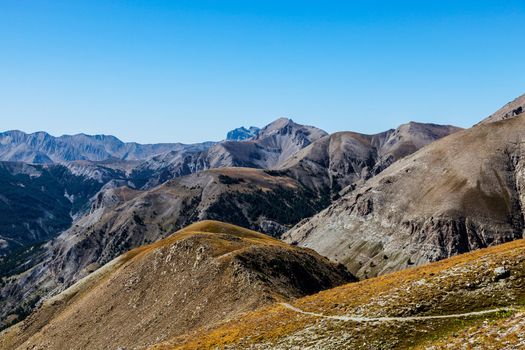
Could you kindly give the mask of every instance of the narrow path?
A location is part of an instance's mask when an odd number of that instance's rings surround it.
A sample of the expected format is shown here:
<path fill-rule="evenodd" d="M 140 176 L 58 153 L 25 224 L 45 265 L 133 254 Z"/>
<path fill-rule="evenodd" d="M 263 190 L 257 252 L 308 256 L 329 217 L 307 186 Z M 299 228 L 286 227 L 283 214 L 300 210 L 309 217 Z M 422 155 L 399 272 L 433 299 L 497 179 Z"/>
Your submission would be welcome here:
<path fill-rule="evenodd" d="M 285 307 L 295 312 L 316 317 L 324 318 L 343 321 L 366 322 L 381 322 L 396 321 L 398 322 L 409 321 L 428 320 L 437 319 L 460 318 L 465 317 L 482 315 L 495 313 L 501 311 L 514 311 L 514 308 L 498 308 L 480 311 L 466 313 L 445 315 L 425 316 L 390 317 L 377 317 L 373 318 L 357 316 L 339 316 L 325 315 L 317 313 L 304 311 L 287 303 L 280 303 Z"/>

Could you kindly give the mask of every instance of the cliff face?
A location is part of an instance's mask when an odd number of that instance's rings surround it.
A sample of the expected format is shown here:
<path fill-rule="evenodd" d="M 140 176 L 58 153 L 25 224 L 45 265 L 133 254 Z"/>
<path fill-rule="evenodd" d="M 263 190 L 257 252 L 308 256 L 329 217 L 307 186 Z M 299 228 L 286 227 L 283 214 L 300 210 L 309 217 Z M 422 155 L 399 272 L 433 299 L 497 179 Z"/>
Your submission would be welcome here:
<path fill-rule="evenodd" d="M 332 259 L 344 263 L 354 273 L 361 277 L 369 277 L 444 258 L 479 248 L 501 243 L 523 237 L 524 224 L 525 155 L 522 147 L 525 129 L 525 117 L 521 116 L 500 122 L 484 124 L 452 135 L 429 145 L 412 155 L 397 162 L 382 173 L 347 194 L 313 218 L 305 220 L 285 234 L 285 241 L 311 248 Z"/>

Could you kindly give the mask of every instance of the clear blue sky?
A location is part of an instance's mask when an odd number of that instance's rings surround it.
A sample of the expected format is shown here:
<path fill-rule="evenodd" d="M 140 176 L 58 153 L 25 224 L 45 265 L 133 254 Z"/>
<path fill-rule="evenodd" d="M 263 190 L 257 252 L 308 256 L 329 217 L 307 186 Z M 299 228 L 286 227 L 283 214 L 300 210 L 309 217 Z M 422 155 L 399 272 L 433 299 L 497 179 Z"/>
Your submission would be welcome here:
<path fill-rule="evenodd" d="M 405 1 L 385 0 L 339 1 L 241 0 L 237 1 L 73 0 L 0 0 L 0 129 L 44 130 L 56 135 L 76 132 L 113 134 L 127 141 L 152 142 L 191 142 L 222 139 L 227 130 L 242 125 L 263 125 L 279 117 L 288 116 L 299 122 L 318 126 L 330 132 L 344 130 L 374 133 L 411 120 L 470 126 L 525 90 L 525 0 L 471 1 Z"/>

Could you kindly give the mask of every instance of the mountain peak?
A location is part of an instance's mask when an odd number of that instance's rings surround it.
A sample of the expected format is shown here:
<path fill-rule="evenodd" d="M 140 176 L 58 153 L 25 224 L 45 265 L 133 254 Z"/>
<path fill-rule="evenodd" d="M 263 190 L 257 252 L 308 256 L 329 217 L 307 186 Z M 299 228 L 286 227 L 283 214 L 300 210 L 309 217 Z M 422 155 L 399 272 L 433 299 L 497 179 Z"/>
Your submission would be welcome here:
<path fill-rule="evenodd" d="M 279 129 L 291 124 L 296 125 L 293 121 L 292 119 L 284 117 L 277 119 L 266 126 L 262 129 L 268 130 L 272 130 Z"/>
<path fill-rule="evenodd" d="M 261 139 L 269 137 L 273 135 L 278 134 L 295 133 L 299 131 L 303 134 L 312 136 L 312 140 L 320 138 L 327 135 L 325 131 L 313 126 L 303 125 L 294 122 L 292 119 L 283 117 L 276 120 L 267 125 L 261 129 L 256 139 Z"/>
<path fill-rule="evenodd" d="M 248 127 L 250 128 L 246 128 L 243 126 L 232 130 L 227 133 L 227 137 L 226 140 L 229 141 L 242 141 L 251 139 L 255 137 L 256 137 L 260 130 L 260 128 L 253 126 Z"/>

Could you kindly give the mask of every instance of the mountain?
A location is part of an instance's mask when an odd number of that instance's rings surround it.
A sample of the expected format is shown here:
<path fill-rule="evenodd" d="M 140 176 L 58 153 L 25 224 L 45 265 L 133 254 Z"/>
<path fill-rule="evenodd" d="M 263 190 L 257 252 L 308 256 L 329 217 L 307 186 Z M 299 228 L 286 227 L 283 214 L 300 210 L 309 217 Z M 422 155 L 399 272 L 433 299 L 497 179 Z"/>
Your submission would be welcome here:
<path fill-rule="evenodd" d="M 262 128 L 255 137 L 245 141 L 225 141 L 217 143 L 204 150 L 198 151 L 174 151 L 148 159 L 134 169 L 130 175 L 137 188 L 149 189 L 163 183 L 169 179 L 209 169 L 228 167 L 243 167 L 265 169 L 277 167 L 295 153 L 328 134 L 324 131 L 314 127 L 298 124 L 289 119 L 281 118 Z"/>
<path fill-rule="evenodd" d="M 482 121 L 481 123 L 489 123 L 499 121 L 518 116 L 525 112 L 525 93 L 514 100 L 508 103 L 500 109 Z"/>
<path fill-rule="evenodd" d="M 124 252 L 136 247 L 156 241 L 185 226 L 200 220 L 210 219 L 221 220 L 251 228 L 255 228 L 277 236 L 304 218 L 313 215 L 329 204 L 329 198 L 309 190 L 293 179 L 281 176 L 270 175 L 262 170 L 242 168 L 226 168 L 206 171 L 175 179 L 148 191 L 138 191 L 125 186 L 107 186 L 93 198 L 90 212 L 76 220 L 73 225 L 59 236 L 43 246 L 37 251 L 29 251 L 16 256 L 16 260 L 8 263 L 10 267 L 4 275 L 9 284 L 0 285 L 0 321 L 16 309 L 28 311 L 42 299 L 56 294 Z"/>
<path fill-rule="evenodd" d="M 242 141 L 251 139 L 257 136 L 260 130 L 260 128 L 252 126 L 247 129 L 244 127 L 237 128 L 228 132 L 226 140 L 229 141 Z"/>
<path fill-rule="evenodd" d="M 311 143 L 307 147 L 328 155 L 326 159 L 312 158 L 317 151 L 301 153 L 302 162 L 291 162 L 288 169 L 265 170 L 244 168 L 225 168 L 205 170 L 179 177 L 147 190 L 130 189 L 129 181 L 136 183 L 137 177 L 130 176 L 131 180 L 117 182 L 113 181 L 104 186 L 98 194 L 92 197 L 90 212 L 76 220 L 72 226 L 51 242 L 37 251 L 27 251 L 9 264 L 9 271 L 17 271 L 17 276 L 10 277 L 10 284 L 0 288 L 0 320 L 17 308 L 21 308 L 27 312 L 41 299 L 54 295 L 117 256 L 133 248 L 161 239 L 170 233 L 198 220 L 211 219 L 224 221 L 272 235 L 278 236 L 302 220 L 315 214 L 329 205 L 333 193 L 339 191 L 341 186 L 332 188 L 330 182 L 331 169 L 349 169 L 343 178 L 338 179 L 338 184 L 350 184 L 360 179 L 365 172 L 355 173 L 356 165 L 352 162 L 355 157 L 354 144 L 356 139 L 380 139 L 370 136 L 348 133 L 349 137 L 344 147 L 332 147 L 339 136 L 325 136 Z M 432 139 L 456 130 L 455 128 L 411 123 L 410 127 L 404 126 L 386 133 L 390 138 L 382 137 L 380 141 L 367 141 L 364 145 L 369 153 L 377 152 L 375 144 L 383 144 L 383 149 L 387 149 L 386 143 L 396 139 L 388 149 L 399 149 L 396 145 L 408 143 L 419 147 Z M 292 128 L 294 133 L 314 132 L 292 122 L 282 120 L 280 125 L 264 130 L 273 143 L 288 136 L 287 128 Z M 93 175 L 93 171 L 83 165 L 77 173 Z M 382 170 L 374 167 L 380 157 L 374 157 L 369 165 L 370 169 Z M 23 298 L 28 302 L 20 306 L 19 298 Z M 396 157 L 402 156 L 403 152 L 391 152 Z M 171 175 L 166 175 L 165 180 L 171 179 Z M 403 147 L 410 152 L 412 147 Z M 368 177 L 372 175 L 373 171 L 368 171 Z"/>
<path fill-rule="evenodd" d="M 154 350 L 256 349 L 321 349 L 332 350 L 345 349 L 368 350 L 393 349 L 522 349 L 525 329 L 523 306 L 525 275 L 524 263 L 525 241 L 518 241 L 473 252 L 417 268 L 413 268 L 383 276 L 341 286 L 286 303 L 275 303 L 207 328 L 198 328 L 150 348 Z"/>
<path fill-rule="evenodd" d="M 90 135 L 80 134 L 55 137 L 43 132 L 29 134 L 16 130 L 0 133 L 0 161 L 14 161 L 30 163 L 59 163 L 80 160 L 101 161 L 113 159 L 120 160 L 142 160 L 153 156 L 171 151 L 194 150 L 204 150 L 212 144 L 206 143 L 191 145 L 186 145 L 178 143 L 151 144 L 125 143 L 113 136 L 101 135 Z"/>
<path fill-rule="evenodd" d="M 411 122 L 375 135 L 369 135 L 352 132 L 339 132 L 323 137 L 296 153 L 281 164 L 279 169 L 309 187 L 318 189 L 330 188 L 334 194 L 343 188 L 376 175 L 396 161 L 441 138 L 456 132 L 462 129 L 452 126 Z"/>
<path fill-rule="evenodd" d="M 525 133 L 525 115 L 498 122 L 481 124 L 470 129 L 458 132 L 434 142 L 415 153 L 396 162 L 381 173 L 353 189 L 349 188 L 343 197 L 315 216 L 302 222 L 285 234 L 284 239 L 288 242 L 313 249 L 321 254 L 346 265 L 350 271 L 360 277 L 369 277 L 437 260 L 476 249 L 511 241 L 522 237 L 524 228 L 524 157 L 522 144 Z"/>
<path fill-rule="evenodd" d="M 268 168 L 277 167 L 298 151 L 304 148 L 313 142 L 327 135 L 326 132 L 315 127 L 301 125 L 294 122 L 291 119 L 281 118 L 261 129 L 254 141 L 256 145 L 265 149 L 265 151 L 260 158 L 264 161 L 262 168 Z"/>
<path fill-rule="evenodd" d="M 312 251 L 289 246 L 268 236 L 234 226 L 212 221 L 205 221 L 188 227 L 165 239 L 151 245 L 135 249 L 119 257 L 63 292 L 46 302 L 33 314 L 24 321 L 0 334 L 0 349 L 33 349 L 37 348 L 54 349 L 102 349 L 143 348 L 200 327 L 209 327 L 224 320 L 276 301 L 286 301 L 355 280 L 341 265 L 335 265 Z"/>

